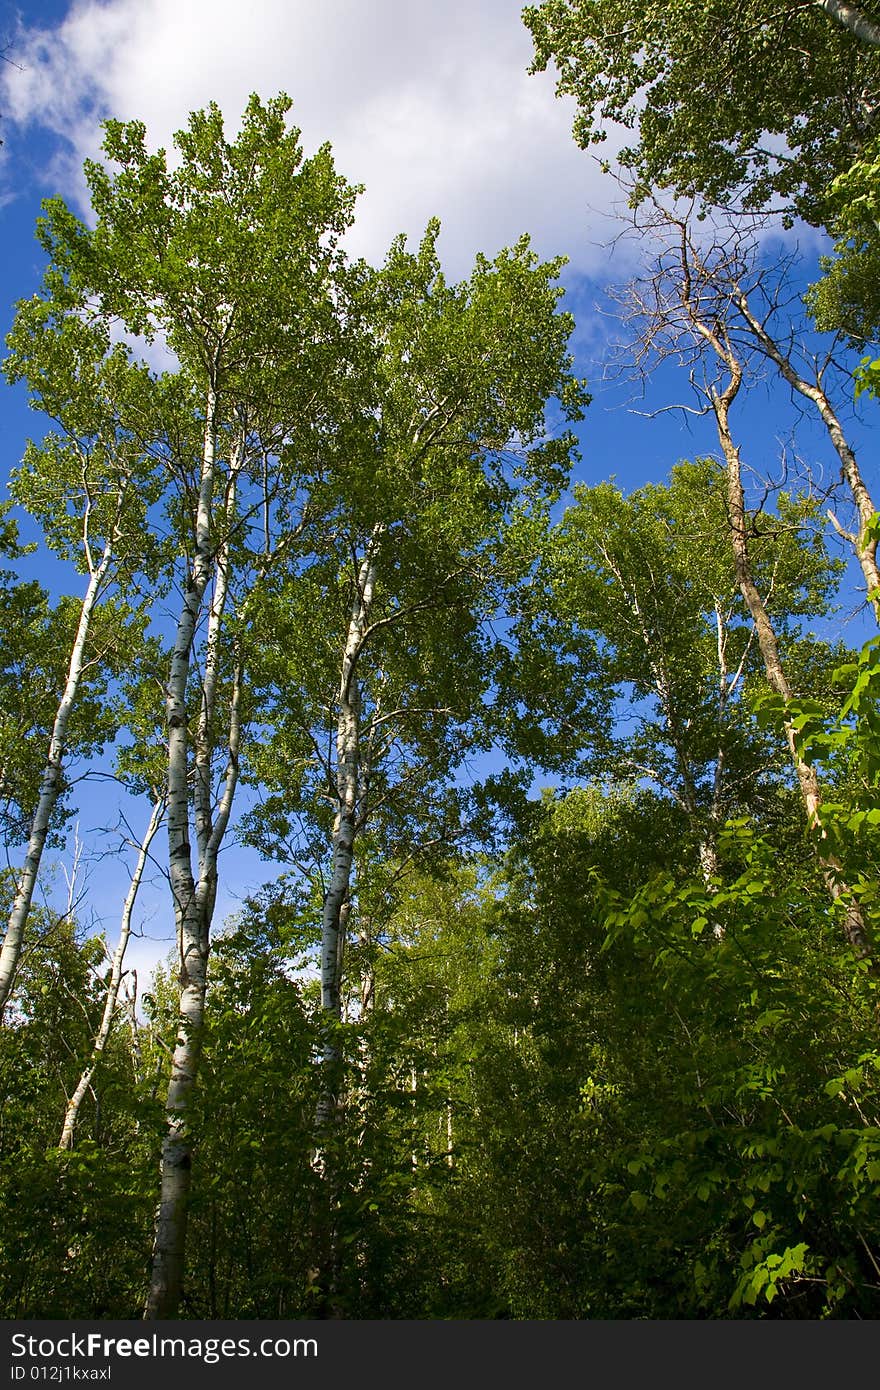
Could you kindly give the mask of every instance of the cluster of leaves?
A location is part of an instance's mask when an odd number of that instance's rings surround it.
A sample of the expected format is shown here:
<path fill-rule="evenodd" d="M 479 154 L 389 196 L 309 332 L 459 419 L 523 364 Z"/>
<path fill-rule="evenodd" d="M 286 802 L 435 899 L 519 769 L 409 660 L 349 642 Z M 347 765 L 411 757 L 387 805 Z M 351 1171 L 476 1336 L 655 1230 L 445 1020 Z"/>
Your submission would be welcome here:
<path fill-rule="evenodd" d="M 821 265 L 826 274 L 811 289 L 807 301 L 818 327 L 843 333 L 856 343 L 871 342 L 880 338 L 880 300 L 877 289 L 877 273 L 880 266 L 880 155 L 875 141 L 863 152 L 862 156 L 833 181 L 829 194 L 833 218 L 832 227 L 836 241 L 834 257 L 824 257 Z M 863 370 L 863 382 L 867 385 L 867 377 Z"/>
<path fill-rule="evenodd" d="M 606 0 L 545 0 L 523 11 L 535 45 L 534 69 L 543 69 L 552 61 L 558 74 L 558 91 L 576 99 L 575 139 L 584 147 L 603 140 L 616 125 L 635 130 L 637 138 L 617 158 L 637 175 L 642 190 L 659 187 L 701 197 L 710 205 L 738 204 L 748 209 L 787 208 L 815 225 L 827 225 L 832 215 L 826 192 L 834 177 L 850 166 L 854 154 L 871 140 L 880 83 L 880 27 L 868 43 L 839 13 L 855 14 L 856 7 L 705 0 L 685 5 L 678 0 L 629 0 L 623 5 Z"/>

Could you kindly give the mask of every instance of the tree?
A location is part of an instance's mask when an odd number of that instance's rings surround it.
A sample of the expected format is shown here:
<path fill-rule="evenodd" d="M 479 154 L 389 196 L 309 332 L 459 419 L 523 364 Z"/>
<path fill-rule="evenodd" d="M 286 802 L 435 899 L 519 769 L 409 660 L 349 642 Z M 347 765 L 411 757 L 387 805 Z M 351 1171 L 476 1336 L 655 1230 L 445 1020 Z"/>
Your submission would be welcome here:
<path fill-rule="evenodd" d="M 687 247 L 683 242 L 681 263 L 678 268 L 677 297 L 694 335 L 703 341 L 719 361 L 722 376 L 707 383 L 706 394 L 715 420 L 727 474 L 728 525 L 737 582 L 754 625 L 768 683 L 781 702 L 783 727 L 809 826 L 815 831 L 815 850 L 830 898 L 840 907 L 844 935 L 859 959 L 875 969 L 874 950 L 858 900 L 854 897 L 822 829 L 819 811 L 822 795 L 816 769 L 803 758 L 797 739 L 791 706 L 795 694 L 780 649 L 777 631 L 769 607 L 756 581 L 739 447 L 731 430 L 730 411 L 741 390 L 744 375 L 741 361 L 725 325 L 707 317 L 705 305 L 695 291 L 687 260 Z"/>
<path fill-rule="evenodd" d="M 612 122 L 637 131 L 637 139 L 618 156 L 643 184 L 701 196 L 709 204 L 733 203 L 747 210 L 783 206 L 814 225 L 826 225 L 830 217 L 825 192 L 835 175 L 848 168 L 874 134 L 880 88 L 880 26 L 875 7 L 824 0 L 816 4 L 751 0 L 745 5 L 703 0 L 684 9 L 672 0 L 621 4 L 603 0 L 547 0 L 526 8 L 523 17 L 535 43 L 534 71 L 556 64 L 559 92 L 576 98 L 575 138 L 584 149 L 603 140 Z"/>
<path fill-rule="evenodd" d="M 217 934 L 206 1011 L 203 1081 L 195 1098 L 194 1128 L 200 1137 L 199 1162 L 193 1178 L 193 1209 L 188 1244 L 187 1314 L 191 1316 L 226 1318 L 273 1318 L 313 1316 L 314 1308 L 308 1292 L 308 1272 L 315 1260 L 310 1214 L 316 1180 L 310 1163 L 317 1087 L 313 1064 L 312 986 L 302 975 L 303 957 L 292 911 L 285 912 L 269 893 L 247 901 L 241 913 Z"/>
<path fill-rule="evenodd" d="M 717 873 L 716 837 L 726 818 L 770 795 L 778 775 L 778 751 L 758 728 L 748 706 L 762 665 L 750 616 L 741 597 L 727 540 L 727 480 L 716 462 L 705 460 L 674 467 L 668 485 L 648 485 L 625 498 L 612 483 L 576 487 L 574 500 L 548 538 L 543 575 L 526 592 L 516 634 L 528 663 L 531 633 L 547 652 L 565 650 L 600 672 L 607 694 L 598 727 L 595 712 L 569 713 L 560 742 L 569 755 L 565 771 L 606 785 L 646 779 L 682 808 L 707 879 Z M 772 589 L 775 624 L 795 644 L 799 616 L 813 613 L 826 603 L 836 573 L 820 545 L 809 546 L 797 501 L 779 498 L 777 519 L 753 517 L 755 568 Z M 609 698 L 628 701 L 630 714 L 611 723 Z M 571 681 L 574 668 L 564 663 L 557 678 Z M 533 714 L 540 711 L 540 692 L 534 693 Z"/>
<path fill-rule="evenodd" d="M 835 255 L 822 258 L 823 277 L 808 291 L 807 302 L 819 328 L 841 333 L 858 345 L 876 341 L 880 335 L 880 297 L 877 290 L 877 273 L 880 260 L 880 209 L 878 145 L 874 140 L 847 170 L 838 175 L 829 189 L 829 202 L 832 214 L 831 229 L 835 238 Z M 862 377 L 865 382 L 876 382 L 876 364 L 874 374 Z"/>
<path fill-rule="evenodd" d="M 61 1117 L 99 1024 L 102 1008 L 104 943 L 99 935 L 85 931 L 70 913 L 53 912 L 35 903 L 28 920 L 14 994 L 0 1038 L 0 1166 L 2 1190 L 0 1305 L 5 1317 L 75 1317 L 80 1309 L 95 1317 L 136 1317 L 149 1241 L 154 1159 L 152 1149 L 153 1119 L 135 1083 L 128 1039 L 119 1031 L 109 1039 L 101 1069 L 80 1108 L 78 1146 L 72 1154 L 57 1148 Z"/>
<path fill-rule="evenodd" d="M 0 823 L 7 856 L 28 837 L 45 762 L 45 750 L 57 707 L 57 692 L 71 643 L 71 619 L 74 600 L 64 600 L 53 609 L 48 594 L 37 581 L 21 581 L 12 569 L 0 569 L 0 687 L 3 699 L 0 721 Z M 85 731 L 90 725 L 95 733 L 104 720 L 98 703 L 81 698 L 86 707 L 82 721 L 76 718 L 68 728 L 68 747 L 87 752 L 91 744 Z M 0 550 L 7 559 L 18 560 L 33 549 L 18 542 L 18 526 L 7 517 L 11 502 L 3 508 Z M 55 827 L 60 824 L 65 813 L 63 792 L 55 807 Z"/>
<path fill-rule="evenodd" d="M 77 1120 L 84 1097 L 91 1086 L 96 1070 L 105 1054 L 116 1014 L 122 982 L 124 961 L 132 929 L 132 916 L 147 862 L 152 841 L 160 826 L 165 810 L 164 796 L 159 795 L 155 801 L 148 825 L 141 840 L 129 890 L 124 901 L 118 941 L 113 954 L 101 1020 L 95 1035 L 89 1058 L 66 1105 L 58 1148 L 69 1150 L 73 1148 Z"/>
<path fill-rule="evenodd" d="M 313 437 L 321 413 L 329 347 L 341 341 L 334 296 L 339 264 L 336 242 L 349 221 L 354 192 L 336 175 L 327 146 L 305 161 L 296 130 L 286 129 L 287 97 L 264 104 L 252 97 L 238 138 L 228 141 L 218 107 L 195 113 L 176 139 L 181 162 L 171 171 L 164 151 L 148 154 L 143 124 L 107 122 L 104 149 L 112 168 L 91 161 L 85 167 L 97 223 L 89 230 L 58 200 L 50 200 L 40 232 L 57 280 L 91 304 L 103 324 L 117 317 L 131 334 L 162 336 L 179 361 L 165 441 L 169 480 L 180 492 L 167 498 L 166 513 L 174 538 L 178 601 L 166 685 L 168 863 L 181 966 L 180 1025 L 169 1083 L 160 1203 L 147 1317 L 169 1316 L 181 1296 L 192 1143 L 187 1118 L 198 1069 L 218 855 L 232 812 L 241 739 L 247 591 L 269 561 L 273 539 L 265 540 L 258 522 L 267 517 L 293 531 L 303 465 L 314 466 Z"/>
<path fill-rule="evenodd" d="M 840 479 L 849 495 L 845 503 L 853 513 L 852 529 L 842 524 L 831 507 L 826 514 L 837 532 L 849 545 L 861 569 L 875 616 L 880 615 L 880 580 L 872 522 L 875 504 L 842 420 L 841 394 L 852 391 L 853 375 L 838 364 L 839 338 L 817 343 L 792 310 L 793 300 L 800 307 L 802 296 L 789 285 L 791 257 L 781 256 L 769 261 L 762 256 L 752 229 L 744 230 L 733 220 L 715 217 L 709 234 L 700 226 L 692 207 L 670 209 L 652 193 L 632 216 L 634 229 L 653 243 L 652 259 L 645 272 L 624 291 L 613 294 L 624 303 L 624 318 L 636 333 L 632 362 L 623 368 L 645 383 L 649 363 L 670 356 L 692 373 L 712 339 L 693 329 L 696 316 L 719 340 L 722 333 L 737 356 L 744 385 L 757 384 L 767 363 L 818 418 L 840 463 Z"/>
<path fill-rule="evenodd" d="M 109 324 L 83 321 L 83 301 L 52 267 L 45 276 L 43 296 L 21 303 L 8 342 L 11 352 L 3 365 L 8 381 L 26 380 L 32 392 L 32 404 L 55 420 L 59 427 L 39 447 L 30 442 L 13 482 L 13 495 L 40 523 L 49 546 L 89 576 L 67 652 L 66 670 L 55 712 L 38 796 L 31 820 L 25 856 L 0 953 L 0 1016 L 9 997 L 47 837 L 62 788 L 70 719 L 91 665 L 108 663 L 102 642 L 117 652 L 135 636 L 139 618 L 127 600 L 139 577 L 155 573 L 156 550 L 151 545 L 145 517 L 159 492 L 156 464 L 151 452 L 151 380 L 145 368 L 133 363 L 124 345 L 111 346 Z M 114 587 L 118 590 L 114 603 L 106 602 Z"/>
<path fill-rule="evenodd" d="M 259 770 L 285 804 L 306 810 L 310 836 L 329 822 L 330 862 L 322 886 L 321 973 L 325 1029 L 322 1100 L 318 1117 L 322 1170 L 341 1102 L 341 1054 L 338 1046 L 346 925 L 353 909 L 357 842 L 368 837 L 380 858 L 418 858 L 423 845 L 456 833 L 449 823 L 455 806 L 445 791 L 466 748 L 479 744 L 483 692 L 487 684 L 484 625 L 495 601 L 497 554 L 504 544 L 504 524 L 520 493 L 542 496 L 563 480 L 572 439 L 567 433 L 546 441 L 545 413 L 551 402 L 565 423 L 582 416 L 583 385 L 571 376 L 567 345 L 572 319 L 556 312 L 558 262 L 540 263 L 525 239 L 490 262 L 481 255 L 469 280 L 449 286 L 439 270 L 434 222 L 414 255 L 396 241 L 382 270 L 365 277 L 363 320 L 373 350 L 366 353 L 366 370 L 351 380 L 352 416 L 362 421 L 360 435 L 349 428 L 329 456 L 331 497 L 318 508 L 324 540 L 305 578 L 296 572 L 273 602 L 264 709 L 277 709 L 277 744 L 289 750 L 297 737 L 315 766 L 312 807 L 303 806 L 301 772 L 278 754 L 271 735 L 259 757 Z M 319 633 L 306 610 L 336 590 L 332 628 L 325 608 Z M 258 813 L 251 824 L 264 845 L 269 837 Z M 273 820 L 271 835 L 291 833 L 283 817 Z"/>

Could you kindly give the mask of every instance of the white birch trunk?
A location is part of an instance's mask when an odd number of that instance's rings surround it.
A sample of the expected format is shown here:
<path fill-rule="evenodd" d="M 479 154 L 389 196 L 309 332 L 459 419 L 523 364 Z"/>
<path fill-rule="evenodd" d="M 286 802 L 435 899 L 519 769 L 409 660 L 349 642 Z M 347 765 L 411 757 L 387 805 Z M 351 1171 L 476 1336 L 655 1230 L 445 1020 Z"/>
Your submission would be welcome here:
<path fill-rule="evenodd" d="M 339 1054 L 336 1030 L 341 1018 L 341 970 L 344 942 L 341 926 L 344 905 L 349 897 L 358 811 L 360 699 L 356 668 L 369 620 L 375 586 L 377 545 L 384 528 L 377 526 L 371 537 L 358 572 L 344 651 L 339 689 L 336 746 L 337 813 L 334 822 L 331 853 L 331 875 L 322 910 L 321 980 L 321 1002 L 327 1024 L 322 1052 L 323 1083 L 317 1118 L 319 1133 L 330 1123 L 338 1101 L 337 1093 Z"/>
<path fill-rule="evenodd" d="M 711 876 L 717 871 L 717 858 L 713 843 L 703 837 L 704 826 L 699 811 L 697 790 L 692 763 L 686 751 L 683 735 L 673 698 L 672 685 L 668 668 L 658 655 L 635 588 L 629 585 L 622 570 L 613 558 L 609 550 L 602 547 L 603 560 L 616 579 L 626 598 L 638 628 L 657 699 L 674 755 L 680 786 L 675 792 L 676 799 L 684 811 L 692 830 L 701 836 L 698 849 L 698 857 L 701 873 L 708 888 Z"/>
<path fill-rule="evenodd" d="M 60 794 L 68 724 L 78 691 L 83 670 L 85 648 L 91 620 L 112 563 L 117 534 L 115 526 L 104 547 L 100 563 L 91 570 L 69 662 L 64 691 L 56 713 L 38 803 L 33 819 L 23 868 L 18 879 L 16 894 L 9 917 L 0 957 L 0 1022 L 11 991 L 52 814 Z"/>
<path fill-rule="evenodd" d="M 181 958 L 179 1024 L 166 1100 L 166 1133 L 162 1148 L 160 1202 L 156 1222 L 151 1283 L 144 1315 L 145 1320 L 175 1317 L 183 1288 L 185 1246 L 191 1174 L 192 1141 L 188 1123 L 192 1092 L 198 1074 L 204 1018 L 210 927 L 216 890 L 217 858 L 229 820 L 238 778 L 241 671 L 236 672 L 230 712 L 227 761 L 223 794 L 206 848 L 198 882 L 191 878 L 192 892 L 180 924 Z"/>
<path fill-rule="evenodd" d="M 95 1038 L 90 1058 L 67 1105 L 59 1143 L 60 1149 L 73 1149 L 75 1129 L 82 1100 L 90 1086 L 107 1044 L 116 1010 L 123 971 L 123 963 L 131 932 L 132 915 L 152 842 L 164 815 L 165 803 L 162 797 L 154 805 L 150 821 L 140 846 L 137 860 L 123 908 L 119 938 L 114 954 L 101 1022 Z"/>
<path fill-rule="evenodd" d="M 880 619 L 880 570 L 877 563 L 877 541 L 866 539 L 866 529 L 876 509 L 842 425 L 825 391 L 818 382 L 810 382 L 800 374 L 752 312 L 744 293 L 738 292 L 735 297 L 736 306 L 763 350 L 772 360 L 789 386 L 811 402 L 817 410 L 840 461 L 843 476 L 850 490 L 859 518 L 859 535 L 850 538 L 863 574 L 876 618 Z"/>
<path fill-rule="evenodd" d="M 215 564 L 215 582 L 208 615 L 203 682 L 199 717 L 194 746 L 195 757 L 194 815 L 200 874 L 204 873 L 207 851 L 212 831 L 212 782 L 213 726 L 220 669 L 222 626 L 228 596 L 230 559 L 228 538 L 234 512 L 238 479 L 244 461 L 245 435 L 243 426 L 235 442 L 230 463 L 225 509 L 226 536 L 217 549 Z"/>
<path fill-rule="evenodd" d="M 675 223 L 679 231 L 681 276 L 678 295 L 695 334 L 710 347 L 728 374 L 728 383 L 724 390 L 709 388 L 708 396 L 716 421 L 718 435 L 727 468 L 729 526 L 737 582 L 752 619 L 768 682 L 787 707 L 783 717 L 785 735 L 809 825 L 817 833 L 817 857 L 825 886 L 833 902 L 843 904 L 843 934 L 860 959 L 867 961 L 873 973 L 877 967 L 860 908 L 844 879 L 840 864 L 827 847 L 819 816 L 821 790 L 816 771 L 799 756 L 793 723 L 786 711 L 794 695 L 781 660 L 773 624 L 753 577 L 747 538 L 748 531 L 739 453 L 729 427 L 729 411 L 742 385 L 743 371 L 723 324 L 709 324 L 693 294 L 689 257 L 692 252 L 685 223 Z M 803 382 L 750 312 L 742 294 L 735 302 L 754 333 L 790 385 L 805 394 Z M 846 471 L 847 466 L 839 447 L 844 435 L 833 432 L 826 408 L 815 399 Z"/>
<path fill-rule="evenodd" d="M 130 979 L 126 982 L 125 995 L 125 1004 L 131 1041 L 131 1057 L 135 1084 L 139 1089 L 142 1079 L 142 1057 L 140 1033 L 137 1018 L 137 1002 L 138 986 L 137 971 L 132 969 L 129 973 Z M 135 1132 L 139 1132 L 140 1122 L 135 1120 Z"/>
<path fill-rule="evenodd" d="M 816 0 L 819 7 L 861 41 L 872 46 L 880 46 L 880 26 L 869 18 L 861 8 L 848 2 L 848 0 Z"/>
<path fill-rule="evenodd" d="M 172 1318 L 176 1314 L 182 1290 L 191 1162 L 191 1144 L 188 1126 L 191 1093 L 196 1080 L 201 1043 L 207 975 L 208 935 L 204 912 L 205 882 L 195 883 L 191 851 L 188 764 L 189 741 L 186 696 L 197 624 L 214 563 L 212 552 L 212 515 L 216 468 L 217 396 L 212 384 L 207 393 L 204 444 L 196 519 L 195 553 L 179 616 L 166 696 L 168 743 L 168 820 L 169 874 L 176 921 L 180 967 L 179 1023 L 166 1099 L 166 1129 L 160 1163 L 161 1190 L 155 1229 L 150 1285 L 144 1319 Z"/>
<path fill-rule="evenodd" d="M 747 540 L 747 521 L 738 450 L 730 433 L 728 417 L 729 407 L 738 390 L 741 379 L 737 364 L 732 364 L 732 382 L 724 393 L 713 393 L 712 402 L 728 472 L 728 503 L 731 538 L 737 579 L 755 628 L 768 682 L 787 707 L 794 695 L 782 662 L 772 622 L 753 578 Z M 832 900 L 843 904 L 843 927 L 846 938 L 859 957 L 875 968 L 873 952 L 860 910 L 843 878 L 841 865 L 825 846 L 819 814 L 821 790 L 816 770 L 804 761 L 799 754 L 792 719 L 785 713 L 783 717 L 785 735 L 809 824 L 819 835 L 818 858 L 825 886 Z"/>
<path fill-rule="evenodd" d="M 737 669 L 734 673 L 730 672 L 727 659 L 727 622 L 720 601 L 716 596 L 714 608 L 716 618 L 718 679 L 716 724 L 717 728 L 717 743 L 711 800 L 706 833 L 699 846 L 700 869 L 705 886 L 711 891 L 719 874 L 717 847 L 717 836 L 722 817 L 725 767 L 724 736 L 728 720 L 728 705 L 744 671 L 752 639 L 750 634 Z M 716 921 L 710 926 L 716 941 L 724 938 L 724 926 Z"/>
<path fill-rule="evenodd" d="M 415 1140 L 415 1123 L 417 1088 L 417 1072 L 414 1066 L 410 1070 L 410 1090 L 413 1100 L 411 1112 L 413 1120 L 413 1137 Z M 416 1173 L 418 1169 L 418 1155 L 415 1147 L 412 1147 L 410 1155 L 410 1162 L 413 1173 Z"/>
<path fill-rule="evenodd" d="M 321 1179 L 321 1190 L 316 1194 L 315 1227 L 317 1266 L 311 1277 L 319 1284 L 329 1316 L 336 1316 L 335 1297 L 339 1279 L 340 1259 L 335 1216 L 338 1196 L 333 1157 L 333 1133 L 339 1117 L 342 1059 L 337 1032 L 342 1019 L 342 971 L 350 896 L 355 839 L 359 827 L 358 806 L 361 775 L 360 756 L 360 695 L 356 666 L 367 633 L 375 586 L 377 547 L 385 526 L 377 523 L 368 542 L 356 576 L 340 676 L 336 741 L 336 779 L 337 809 L 332 834 L 330 879 L 322 907 L 321 974 L 321 997 L 323 1032 L 320 1061 L 319 1097 L 316 1109 L 316 1146 L 312 1160 L 314 1170 Z"/>

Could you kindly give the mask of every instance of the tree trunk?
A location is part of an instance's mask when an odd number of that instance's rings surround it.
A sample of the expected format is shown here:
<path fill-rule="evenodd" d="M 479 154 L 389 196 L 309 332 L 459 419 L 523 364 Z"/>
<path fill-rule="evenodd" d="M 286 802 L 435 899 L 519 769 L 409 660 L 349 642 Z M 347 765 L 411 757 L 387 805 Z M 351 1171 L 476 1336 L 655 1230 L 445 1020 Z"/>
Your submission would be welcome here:
<path fill-rule="evenodd" d="M 731 682 L 727 661 L 727 626 L 720 600 L 716 595 L 714 605 L 717 638 L 716 645 L 718 670 L 716 726 L 717 730 L 717 742 L 711 800 L 707 822 L 698 850 L 701 875 L 707 889 L 711 889 L 718 875 L 717 836 L 722 817 L 725 765 L 725 735 L 728 705 L 734 684 L 739 677 L 739 671 Z M 712 925 L 713 934 L 718 941 L 724 937 L 724 926 L 717 922 Z"/>
<path fill-rule="evenodd" d="M 319 1098 L 316 1113 L 316 1148 L 312 1164 L 321 1180 L 315 1223 L 317 1266 L 313 1276 L 321 1291 L 321 1309 L 327 1316 L 338 1316 L 337 1297 L 340 1263 L 337 1223 L 338 1191 L 334 1154 L 340 1111 L 342 1080 L 342 1055 L 337 1034 L 341 1021 L 342 973 L 355 841 L 357 832 L 360 777 L 360 694 L 356 667 L 368 627 L 375 586 L 377 546 L 385 527 L 375 526 L 357 572 L 343 657 L 338 696 L 336 751 L 336 786 L 337 810 L 332 833 L 330 880 L 322 908 L 321 979 L 321 1002 L 324 1019 Z"/>
<path fill-rule="evenodd" d="M 179 1024 L 166 1100 L 166 1131 L 160 1163 L 161 1189 L 153 1252 L 151 1282 L 144 1319 L 173 1318 L 177 1312 L 183 1286 L 185 1246 L 191 1176 L 192 1141 L 188 1122 L 192 1093 L 197 1078 L 203 1032 L 211 919 L 216 894 L 217 858 L 228 823 L 238 779 L 241 667 L 236 672 L 230 712 L 227 761 L 223 794 L 211 832 L 198 882 L 193 881 L 193 890 L 180 925 L 181 958 Z"/>
<path fill-rule="evenodd" d="M 137 971 L 133 969 L 129 973 L 129 978 L 126 982 L 125 993 L 125 1005 L 130 1035 L 130 1053 L 135 1084 L 139 1089 L 142 1079 L 142 1057 L 140 1033 L 137 1017 L 137 1002 L 138 986 Z M 135 1124 L 135 1133 L 140 1131 L 140 1122 L 136 1119 Z"/>
<path fill-rule="evenodd" d="M 73 1149 L 75 1128 L 81 1103 L 91 1084 L 96 1069 L 104 1053 L 116 1011 L 124 959 L 131 932 L 132 914 L 148 857 L 150 846 L 164 815 L 165 803 L 164 798 L 159 798 L 154 805 L 149 824 L 141 844 L 130 886 L 123 908 L 119 939 L 114 954 L 101 1023 L 95 1038 L 90 1058 L 67 1105 L 59 1145 L 60 1149 Z"/>
<path fill-rule="evenodd" d="M 343 657 L 338 699 L 336 750 L 337 813 L 334 822 L 331 853 L 331 875 L 322 910 L 321 999 L 328 1026 L 322 1056 L 322 1064 L 325 1078 L 318 1114 L 318 1131 L 326 1126 L 336 1107 L 339 1057 L 336 1029 L 341 1017 L 341 964 L 344 945 L 340 927 L 344 906 L 349 896 L 357 821 L 359 777 L 360 696 L 356 668 L 371 610 L 375 585 L 376 551 L 383 527 L 375 527 L 358 571 Z"/>
<path fill-rule="evenodd" d="M 723 392 L 712 391 L 711 398 L 721 444 L 727 466 L 730 532 L 737 580 L 754 625 L 768 682 L 787 707 L 794 695 L 783 666 L 773 625 L 753 577 L 747 538 L 747 521 L 739 453 L 729 430 L 729 406 L 737 393 L 741 379 L 738 369 L 733 369 L 730 386 Z M 787 712 L 784 716 L 785 736 L 798 781 L 809 825 L 818 835 L 818 858 L 824 882 L 831 898 L 843 906 L 843 927 L 846 938 L 860 959 L 867 960 L 875 969 L 873 953 L 860 910 L 842 876 L 841 865 L 826 848 L 819 816 L 821 789 L 815 769 L 802 759 L 798 750 L 792 721 Z"/>
<path fill-rule="evenodd" d="M 800 375 L 789 358 L 779 347 L 750 309 L 746 296 L 737 288 L 733 298 L 737 308 L 766 355 L 774 362 L 786 382 L 801 395 L 812 402 L 820 416 L 840 461 L 842 474 L 848 486 L 859 517 L 859 534 L 850 538 L 864 577 L 876 618 L 880 621 L 880 570 L 877 563 L 877 541 L 866 537 L 867 526 L 876 509 L 842 425 L 825 391 L 817 381 L 811 382 Z"/>
<path fill-rule="evenodd" d="M 743 367 L 732 346 L 723 321 L 709 321 L 699 297 L 694 294 L 691 257 L 704 278 L 707 273 L 691 243 L 686 222 L 669 217 L 670 224 L 676 228 L 679 245 L 677 297 L 693 331 L 714 353 L 729 377 L 724 390 L 712 385 L 706 390 L 715 418 L 720 442 L 727 469 L 729 526 L 737 582 L 751 617 L 769 685 L 783 699 L 785 735 L 809 825 L 817 837 L 817 857 L 825 886 L 833 902 L 843 905 L 843 934 L 860 959 L 867 961 L 872 972 L 877 969 L 861 911 L 843 877 L 841 865 L 829 851 L 819 817 L 821 790 L 815 770 L 799 756 L 794 727 L 787 708 L 793 696 L 780 656 L 773 625 L 754 579 L 748 547 L 748 528 L 739 454 L 730 430 L 728 414 L 743 382 Z M 847 441 L 820 387 L 814 390 L 797 373 L 751 312 L 744 295 L 734 287 L 731 297 L 757 340 L 791 386 L 815 401 L 847 473 L 846 453 L 840 453 Z M 873 549 L 859 551 L 869 587 L 873 586 L 864 562 L 874 563 Z M 867 489 L 853 493 L 858 507 L 868 505 Z M 861 481 L 852 453 L 850 483 Z"/>
<path fill-rule="evenodd" d="M 845 0 L 817 0 L 819 7 L 861 41 L 873 46 L 880 46 L 880 26 L 869 18 L 860 7 L 854 5 Z"/>
<path fill-rule="evenodd" d="M 175 1317 L 182 1292 L 191 1171 L 192 1145 L 188 1122 L 192 1092 L 197 1077 L 204 1019 L 210 924 L 216 888 L 216 858 L 228 818 L 237 778 L 238 730 L 238 682 L 233 696 L 229 735 L 229 758 L 224 796 L 215 827 L 206 818 L 204 789 L 201 784 L 206 757 L 210 763 L 210 748 L 196 750 L 202 764 L 197 771 L 195 799 L 199 855 L 198 883 L 193 872 L 190 827 L 187 692 L 196 627 L 213 568 L 218 579 L 212 606 L 199 731 L 211 729 L 213 710 L 205 714 L 206 692 L 216 693 L 217 627 L 220 621 L 228 577 L 226 540 L 214 555 L 212 510 L 216 468 L 217 400 L 213 385 L 207 395 L 204 445 L 196 519 L 195 554 L 179 618 L 167 689 L 169 873 L 177 928 L 180 970 L 179 1024 L 166 1100 L 166 1129 L 160 1162 L 161 1190 L 155 1230 L 150 1286 L 144 1314 L 145 1320 Z"/>
<path fill-rule="evenodd" d="M 78 691 L 84 664 L 84 654 L 90 623 L 113 559 L 113 549 L 117 536 L 115 526 L 104 547 L 99 565 L 91 571 L 71 653 L 64 690 L 55 718 L 37 806 L 32 823 L 24 865 L 19 877 L 0 956 L 0 1023 L 11 990 L 52 814 L 60 796 L 68 722 Z"/>

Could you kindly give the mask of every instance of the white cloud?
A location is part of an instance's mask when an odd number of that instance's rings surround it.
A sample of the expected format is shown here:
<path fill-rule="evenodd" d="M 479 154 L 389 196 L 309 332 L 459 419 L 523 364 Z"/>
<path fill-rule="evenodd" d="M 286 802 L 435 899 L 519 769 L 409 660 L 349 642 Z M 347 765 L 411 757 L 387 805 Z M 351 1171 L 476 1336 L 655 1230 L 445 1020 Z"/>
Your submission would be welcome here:
<path fill-rule="evenodd" d="M 393 236 L 403 230 L 416 239 L 433 214 L 443 221 L 441 249 L 450 273 L 465 274 L 477 249 L 492 254 L 528 230 L 542 255 L 567 254 L 579 272 L 595 272 L 605 256 L 590 233 L 591 207 L 609 203 L 614 187 L 570 138 L 572 103 L 556 99 L 550 74 L 527 75 L 532 42 L 520 19 L 520 0 L 282 0 L 76 0 L 59 28 L 41 31 L 24 27 L 15 39 L 16 58 L 26 71 L 4 73 L 3 108 L 23 138 L 35 124 L 62 136 L 70 156 L 52 170 L 65 197 L 82 198 L 81 161 L 99 150 L 98 121 L 105 115 L 145 120 L 151 144 L 168 146 L 190 111 L 216 99 L 233 128 L 252 90 L 267 97 L 282 89 L 290 93 L 307 150 L 329 139 L 342 174 L 367 186 L 349 244 L 354 252 L 379 261 Z"/>

